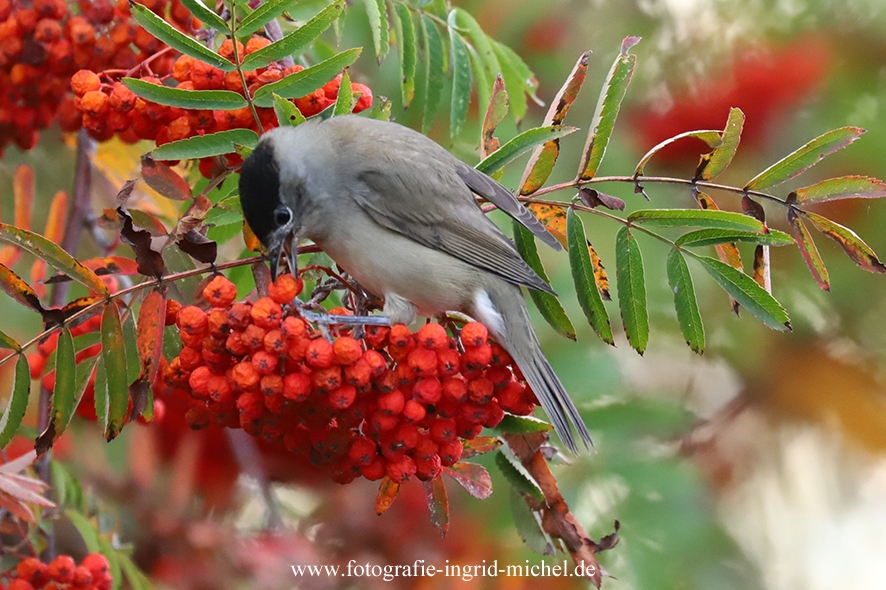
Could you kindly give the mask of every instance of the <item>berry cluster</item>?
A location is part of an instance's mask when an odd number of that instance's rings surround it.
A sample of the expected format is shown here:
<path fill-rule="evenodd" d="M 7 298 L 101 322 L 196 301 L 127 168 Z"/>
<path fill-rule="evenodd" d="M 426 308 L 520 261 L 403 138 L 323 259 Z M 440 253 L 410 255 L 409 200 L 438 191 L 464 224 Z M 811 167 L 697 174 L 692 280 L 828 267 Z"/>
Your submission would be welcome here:
<path fill-rule="evenodd" d="M 398 483 L 414 477 L 430 481 L 461 458 L 464 440 L 474 439 L 484 427 L 496 426 L 506 413 L 528 415 L 537 403 L 534 395 L 526 386 L 505 350 L 489 341 L 485 326 L 470 322 L 461 329 L 458 343 L 441 324 L 429 323 L 413 334 L 407 326 L 369 327 L 360 341 L 340 329 L 331 342 L 298 315 L 292 303 L 302 288 L 301 280 L 285 274 L 269 287 L 269 295 L 254 302 L 238 302 L 235 285 L 220 275 L 214 278 L 202 293 L 211 310 L 189 305 L 177 311 L 176 322 L 184 348 L 162 369 L 159 396 L 186 393 L 191 399 L 186 418 L 193 429 L 213 424 L 237 428 L 309 458 L 314 465 L 329 468 L 335 481 L 345 484 L 360 476 L 374 481 L 386 475 Z M 331 313 L 350 313 L 341 308 Z"/>
<path fill-rule="evenodd" d="M 0 0 L 0 139 L 0 151 L 11 142 L 26 150 L 32 148 L 38 140 L 38 130 L 45 128 L 56 119 L 64 130 L 76 130 L 81 115 L 67 91 L 72 74 L 81 69 L 99 71 L 115 69 L 123 73 L 156 54 L 165 46 L 146 31 L 132 22 L 127 0 L 83 0 L 70 4 L 62 0 Z M 162 16 L 169 12 L 168 21 L 183 31 L 190 32 L 200 25 L 178 0 L 144 0 L 144 5 Z M 152 61 L 153 72 L 164 73 L 171 71 L 173 55 L 164 54 Z"/>
<path fill-rule="evenodd" d="M 20 561 L 14 569 L 2 574 L 10 579 L 7 590 L 72 590 L 76 589 L 93 590 L 109 590 L 114 586 L 107 557 L 100 553 L 93 553 L 86 556 L 79 565 L 70 555 L 60 555 L 47 564 L 36 558 L 26 558 Z M 0 589 L 5 588 L 0 582 Z"/>
<path fill-rule="evenodd" d="M 107 140 L 117 133 L 123 142 L 133 143 L 139 140 L 151 140 L 158 145 L 199 135 L 241 128 L 259 131 L 259 121 L 264 131 L 279 125 L 273 108 L 256 108 L 256 114 L 249 106 L 233 110 L 191 110 L 152 103 L 139 98 L 122 83 L 106 75 L 110 82 L 102 84 L 102 76 L 90 70 L 79 70 L 71 79 L 71 88 L 75 95 L 74 102 L 82 119 L 72 119 L 67 130 L 75 130 L 81 124 L 98 140 Z M 225 72 L 215 67 L 186 55 L 181 55 L 175 60 L 170 74 L 163 77 L 145 75 L 140 80 L 159 85 L 171 85 L 169 78 L 173 79 L 180 90 L 227 90 L 250 96 L 260 87 L 280 80 L 286 76 L 305 69 L 300 65 L 285 67 L 278 62 L 257 70 Z M 305 117 L 317 114 L 335 102 L 342 79 L 340 74 L 320 89 L 292 101 Z M 254 36 L 245 44 L 226 39 L 219 48 L 219 54 L 234 62 L 270 44 L 267 38 Z M 359 112 L 371 106 L 373 98 L 370 88 L 360 83 L 351 83 L 352 93 L 360 95 L 353 112 Z M 216 161 L 213 157 L 201 160 L 200 171 L 207 177 L 211 177 Z M 227 164 L 236 164 L 240 157 L 232 153 Z"/>

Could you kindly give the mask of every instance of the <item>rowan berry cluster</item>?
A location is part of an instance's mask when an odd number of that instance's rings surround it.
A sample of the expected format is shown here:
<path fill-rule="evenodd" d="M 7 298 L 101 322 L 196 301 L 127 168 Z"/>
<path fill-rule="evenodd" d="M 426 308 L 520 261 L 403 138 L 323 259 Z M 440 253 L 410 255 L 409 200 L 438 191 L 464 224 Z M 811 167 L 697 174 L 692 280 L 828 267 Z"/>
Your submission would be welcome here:
<path fill-rule="evenodd" d="M 125 71 L 155 55 L 165 46 L 146 31 L 132 22 L 127 0 L 83 0 L 70 4 L 63 0 L 0 0 L 0 131 L 0 151 L 11 142 L 26 150 L 32 148 L 38 140 L 38 130 L 48 127 L 56 119 L 65 131 L 75 130 L 75 122 L 81 115 L 68 91 L 72 74 L 81 69 L 96 71 L 114 69 Z M 178 0 L 146 0 L 142 3 L 158 14 L 165 15 L 172 24 L 188 33 L 201 25 Z M 165 54 L 154 59 L 151 64 L 154 72 L 166 74 L 171 70 L 173 55 Z"/>
<path fill-rule="evenodd" d="M 9 578 L 7 590 L 72 590 L 76 589 L 93 590 L 109 590 L 114 586 L 108 559 L 101 553 L 93 553 L 86 556 L 79 564 L 69 555 L 60 555 L 47 564 L 36 558 L 26 558 L 20 561 L 15 568 L 0 576 Z M 5 587 L 0 582 L 0 590 Z"/>
<path fill-rule="evenodd" d="M 234 284 L 218 275 L 203 290 L 203 297 L 212 307 L 207 311 L 192 305 L 178 310 L 176 321 L 184 348 L 162 371 L 162 389 L 169 395 L 185 392 L 192 401 L 186 417 L 192 428 L 202 428 L 212 423 L 242 430 L 307 457 L 317 466 L 329 468 L 335 481 L 345 484 L 361 476 L 374 481 L 386 475 L 400 484 L 414 477 L 426 481 L 439 477 L 442 467 L 453 465 L 461 458 L 464 441 L 475 438 L 483 428 L 496 426 L 507 412 L 524 416 L 533 410 L 536 400 L 503 348 L 489 341 L 485 326 L 470 322 L 461 329 L 458 343 L 441 324 L 429 323 L 413 334 L 407 326 L 369 327 L 360 341 L 341 328 L 331 341 L 298 315 L 292 301 L 302 289 L 301 280 L 285 274 L 269 287 L 269 295 L 252 302 L 238 302 Z M 350 313 L 342 308 L 332 313 Z"/>
<path fill-rule="evenodd" d="M 264 131 L 279 126 L 274 109 L 257 107 L 254 114 L 249 106 L 232 110 L 197 110 L 166 106 L 150 102 L 138 97 L 120 81 L 102 83 L 102 76 L 90 70 L 79 70 L 71 79 L 71 88 L 75 94 L 74 103 L 82 117 L 80 121 L 72 120 L 67 130 L 75 130 L 81 123 L 95 139 L 106 140 L 116 134 L 125 142 L 133 143 L 139 140 L 151 140 L 158 145 L 199 135 L 241 128 L 259 131 L 259 121 Z M 227 72 L 187 55 L 181 55 L 175 60 L 170 74 L 162 77 L 144 75 L 140 80 L 159 85 L 171 85 L 171 78 L 179 90 L 227 90 L 251 96 L 261 87 L 304 69 L 301 65 L 284 66 L 277 62 L 256 70 Z M 317 114 L 335 102 L 342 79 L 341 74 L 317 90 L 292 101 L 305 117 Z M 245 45 L 227 38 L 218 49 L 219 54 L 234 62 L 270 44 L 269 39 L 255 35 Z M 351 83 L 352 93 L 360 95 L 353 110 L 359 112 L 369 107 L 373 99 L 371 90 L 363 84 Z M 204 158 L 199 165 L 205 177 L 211 177 L 216 162 L 214 158 Z M 233 153 L 228 160 L 229 165 L 238 163 L 240 157 Z"/>

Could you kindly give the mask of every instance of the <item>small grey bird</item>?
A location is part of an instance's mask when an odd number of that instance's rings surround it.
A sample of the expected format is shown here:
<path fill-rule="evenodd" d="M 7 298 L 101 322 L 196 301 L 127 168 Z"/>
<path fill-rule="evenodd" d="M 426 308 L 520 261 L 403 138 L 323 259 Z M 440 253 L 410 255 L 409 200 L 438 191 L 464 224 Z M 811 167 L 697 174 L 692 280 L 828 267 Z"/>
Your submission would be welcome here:
<path fill-rule="evenodd" d="M 570 397 L 543 355 L 533 329 L 520 286 L 555 293 L 523 260 L 508 237 L 483 213 L 474 194 L 481 196 L 512 216 L 552 247 L 562 248 L 544 226 L 502 185 L 458 159 L 427 137 L 404 126 L 348 114 L 322 121 L 312 120 L 295 127 L 281 127 L 266 133 L 242 166 L 239 188 L 244 217 L 267 251 L 274 277 L 281 253 L 290 242 L 290 268 L 295 269 L 295 246 L 303 237 L 314 242 L 371 293 L 384 299 L 383 314 L 393 323 L 411 323 L 417 315 L 436 317 L 448 311 L 464 312 L 482 322 L 515 360 L 567 448 L 578 452 L 570 421 L 587 448 L 591 443 L 590 435 Z"/>

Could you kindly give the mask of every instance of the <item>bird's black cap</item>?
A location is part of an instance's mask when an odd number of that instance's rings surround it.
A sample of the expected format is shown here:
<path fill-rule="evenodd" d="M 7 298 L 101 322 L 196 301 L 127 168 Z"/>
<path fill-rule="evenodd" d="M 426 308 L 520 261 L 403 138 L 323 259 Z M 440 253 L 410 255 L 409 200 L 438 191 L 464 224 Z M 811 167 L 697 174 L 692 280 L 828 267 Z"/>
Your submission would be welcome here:
<path fill-rule="evenodd" d="M 265 140 L 259 143 L 250 156 L 246 158 L 242 166 L 239 183 L 240 200 L 245 219 L 258 239 L 265 245 L 270 233 L 275 229 L 274 214 L 276 208 L 281 204 L 280 197 L 280 190 L 279 169 L 274 151 L 272 142 Z"/>

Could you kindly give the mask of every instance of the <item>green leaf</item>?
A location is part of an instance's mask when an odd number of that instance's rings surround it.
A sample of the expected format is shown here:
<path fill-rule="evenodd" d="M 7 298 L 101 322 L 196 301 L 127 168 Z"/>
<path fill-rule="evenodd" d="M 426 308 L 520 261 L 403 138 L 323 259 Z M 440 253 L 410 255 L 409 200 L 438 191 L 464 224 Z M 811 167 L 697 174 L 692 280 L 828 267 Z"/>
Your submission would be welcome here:
<path fill-rule="evenodd" d="M 232 153 L 236 151 L 236 145 L 243 145 L 255 148 L 258 142 L 258 135 L 250 129 L 233 129 L 225 131 L 174 141 L 157 148 L 151 152 L 154 159 L 161 160 L 193 159 Z"/>
<path fill-rule="evenodd" d="M 788 197 L 788 202 L 805 203 L 830 201 L 851 198 L 880 198 L 886 196 L 886 183 L 878 179 L 864 176 L 844 176 L 825 180 L 815 184 L 795 190 Z"/>
<path fill-rule="evenodd" d="M 422 21 L 424 29 L 424 38 L 426 43 L 425 52 L 426 87 L 424 94 L 424 109 L 422 131 L 427 135 L 434 117 L 438 109 L 444 85 L 446 74 L 443 54 L 444 50 L 442 39 L 435 23 L 428 17 L 422 14 Z"/>
<path fill-rule="evenodd" d="M 673 292 L 676 311 L 681 330 L 688 345 L 695 353 L 703 354 L 705 347 L 705 335 L 692 280 L 688 266 L 681 252 L 674 247 L 668 255 L 667 266 L 668 281 Z"/>
<path fill-rule="evenodd" d="M 191 37 L 179 31 L 153 12 L 141 4 L 130 2 L 130 12 L 135 19 L 142 27 L 159 40 L 180 52 L 227 72 L 235 70 L 236 66 L 231 62 L 205 46 Z"/>
<path fill-rule="evenodd" d="M 200 0 L 181 0 L 181 4 L 190 11 L 190 13 L 202 22 L 206 28 L 213 28 L 219 31 L 227 31 L 229 27 L 228 23 L 223 19 L 214 11 L 209 8 Z"/>
<path fill-rule="evenodd" d="M 16 351 L 20 351 L 21 347 L 19 343 L 15 340 L 0 330 L 0 348 L 10 349 Z"/>
<path fill-rule="evenodd" d="M 75 352 L 73 337 L 66 325 L 60 332 L 56 350 L 56 371 L 55 386 L 52 397 L 52 406 L 50 416 L 50 421 L 53 426 L 54 434 L 53 439 L 57 439 L 63 432 L 74 411 L 77 386 Z"/>
<path fill-rule="evenodd" d="M 267 0 L 252 12 L 242 19 L 237 26 L 236 31 L 237 36 L 242 39 L 249 36 L 263 27 L 274 19 L 286 12 L 290 11 L 300 0 Z"/>
<path fill-rule="evenodd" d="M 825 157 L 851 144 L 867 131 L 857 127 L 843 127 L 825 133 L 811 141 L 774 164 L 756 176 L 745 186 L 745 190 L 759 190 L 779 184 L 797 176 L 819 162 Z"/>
<path fill-rule="evenodd" d="M 462 8 L 456 8 L 450 13 L 449 20 L 450 26 L 466 33 L 472 43 L 484 68 L 488 73 L 491 80 L 503 72 L 492 42 L 472 16 Z M 486 104 L 486 100 L 480 104 Z"/>
<path fill-rule="evenodd" d="M 852 230 L 822 216 L 806 211 L 798 210 L 812 223 L 815 229 L 823 233 L 838 243 L 850 259 L 863 269 L 873 273 L 886 273 L 886 266 L 878 258 L 874 251 Z"/>
<path fill-rule="evenodd" d="M 388 25 L 386 6 L 384 0 L 364 0 L 369 21 L 374 48 L 379 64 L 381 63 L 389 50 Z"/>
<path fill-rule="evenodd" d="M 553 427 L 551 424 L 532 415 L 520 416 L 508 413 L 505 413 L 504 417 L 498 425 L 493 430 L 494 432 L 508 434 L 525 434 L 544 431 L 551 431 Z"/>
<path fill-rule="evenodd" d="M 363 111 L 359 114 L 376 120 L 391 121 L 392 113 L 392 102 L 384 96 L 376 96 L 372 108 Z"/>
<path fill-rule="evenodd" d="M 529 289 L 530 296 L 544 318 L 558 333 L 572 340 L 576 340 L 576 332 L 558 299 L 554 295 L 534 289 Z M 548 281 L 548 279 L 541 262 L 536 245 L 533 234 L 515 219 L 513 223 L 515 244 L 520 255 L 527 263 L 543 280 Z"/>
<path fill-rule="evenodd" d="M 787 213 L 787 219 L 793 231 L 798 247 L 806 265 L 817 284 L 824 290 L 829 291 L 830 289 L 829 273 L 810 233 L 801 220 L 795 208 L 789 207 Z"/>
<path fill-rule="evenodd" d="M 0 449 L 5 448 L 12 439 L 22 422 L 29 401 L 31 380 L 30 375 L 30 370 L 27 358 L 24 354 L 19 354 L 16 364 L 12 393 L 8 400 L 0 422 Z"/>
<path fill-rule="evenodd" d="M 630 49 L 640 41 L 640 37 L 628 37 L 623 40 L 620 53 L 611 67 L 602 91 L 599 97 L 579 166 L 578 179 L 587 180 L 595 176 L 604 155 L 616 121 L 620 106 L 632 77 L 636 61 L 636 55 L 628 53 Z"/>
<path fill-rule="evenodd" d="M 509 494 L 513 523 L 520 537 L 529 549 L 541 555 L 552 555 L 556 552 L 550 539 L 543 530 L 535 514 L 531 509 L 520 492 L 516 488 L 510 487 Z"/>
<path fill-rule="evenodd" d="M 476 49 L 470 44 L 465 44 L 470 56 L 472 67 L 472 73 L 475 83 L 477 93 L 479 108 L 482 109 L 484 105 L 490 104 L 492 97 L 492 90 L 494 86 L 493 78 L 490 77 L 488 72 L 484 66 Z"/>
<path fill-rule="evenodd" d="M 226 90 L 185 90 L 149 83 L 139 79 L 131 78 L 122 78 L 122 82 L 134 93 L 145 100 L 159 104 L 187 109 L 208 110 L 230 110 L 242 108 L 248 105 L 244 97 L 238 93 Z"/>
<path fill-rule="evenodd" d="M 100 552 L 99 536 L 95 526 L 89 519 L 80 512 L 70 508 L 65 510 L 65 514 L 72 524 L 77 530 L 81 537 L 88 552 L 91 553 Z"/>
<path fill-rule="evenodd" d="M 415 81 L 417 57 L 416 53 L 417 45 L 415 28 L 408 7 L 401 3 L 396 3 L 396 20 L 395 18 L 402 96 L 404 107 L 408 107 L 414 97 L 415 91 Z"/>
<path fill-rule="evenodd" d="M 773 329 L 781 331 L 788 331 L 792 330 L 789 317 L 777 300 L 751 278 L 742 272 L 718 260 L 712 258 L 699 256 L 695 258 L 703 263 L 704 268 L 729 295 L 767 326 Z"/>
<path fill-rule="evenodd" d="M 656 209 L 652 210 L 639 210 L 632 213 L 628 216 L 628 220 L 634 223 L 662 227 L 695 227 L 748 230 L 765 233 L 769 230 L 763 223 L 752 217 L 735 212 L 716 210 L 674 209 Z"/>
<path fill-rule="evenodd" d="M 517 135 L 487 157 L 476 166 L 477 169 L 489 175 L 493 174 L 521 155 L 537 146 L 572 133 L 578 128 L 567 126 L 552 125 L 554 126 L 541 127 L 530 129 Z"/>
<path fill-rule="evenodd" d="M 616 243 L 616 268 L 619 304 L 624 327 L 628 339 L 632 347 L 642 355 L 647 347 L 649 336 L 649 327 L 644 269 L 641 253 L 635 238 L 627 227 L 623 227 L 617 234 Z"/>
<path fill-rule="evenodd" d="M 321 11 L 299 28 L 280 39 L 246 56 L 242 64 L 242 69 L 247 71 L 261 68 L 299 52 L 310 45 L 317 38 L 343 13 L 345 6 L 344 0 L 336 0 Z M 262 5 L 253 15 L 263 8 L 268 5 Z"/>
<path fill-rule="evenodd" d="M 333 116 L 338 116 L 351 113 L 354 107 L 354 96 L 352 91 L 350 78 L 346 70 L 342 75 L 342 79 L 333 111 Z"/>
<path fill-rule="evenodd" d="M 278 121 L 281 126 L 296 126 L 306 121 L 305 117 L 291 101 L 284 99 L 277 94 L 273 94 L 274 108 Z"/>
<path fill-rule="evenodd" d="M 322 87 L 342 70 L 354 63 L 363 49 L 358 47 L 344 51 L 301 71 L 293 73 L 278 81 L 261 87 L 256 92 L 254 98 L 254 105 L 261 107 L 273 107 L 272 93 L 276 93 L 283 98 L 300 98 Z"/>
<path fill-rule="evenodd" d="M 153 586 L 148 578 L 133 562 L 129 556 L 118 552 L 120 565 L 129 585 L 132 590 L 152 590 Z"/>
<path fill-rule="evenodd" d="M 451 110 L 450 125 L 450 137 L 454 138 L 459 134 L 466 119 L 471 92 L 472 83 L 470 58 L 466 46 L 458 34 L 454 29 L 449 29 L 451 54 L 452 72 Z"/>
<path fill-rule="evenodd" d="M 507 89 L 510 101 L 511 111 L 517 121 L 522 121 L 526 114 L 528 109 L 528 103 L 526 95 L 527 87 L 521 74 L 518 70 L 517 62 L 512 59 L 515 55 L 505 46 L 491 39 L 493 50 L 496 55 L 500 69 L 502 75 Z"/>
<path fill-rule="evenodd" d="M 794 241 L 789 234 L 776 230 L 771 230 L 765 234 L 742 230 L 722 229 L 704 229 L 689 232 L 678 238 L 675 243 L 680 246 L 693 247 L 699 247 L 738 242 L 743 242 L 775 246 L 792 245 Z"/>
<path fill-rule="evenodd" d="M 40 235 L 28 230 L 0 223 L 0 239 L 26 250 L 85 286 L 97 294 L 108 295 L 109 291 L 107 287 L 95 273 L 80 263 L 58 245 Z"/>
<path fill-rule="evenodd" d="M 114 585 L 112 590 L 119 590 L 122 586 L 122 572 L 119 560 L 118 553 L 114 548 L 110 540 L 106 539 L 103 537 L 99 537 L 98 541 L 101 553 L 108 559 L 111 576 L 114 581 Z"/>
<path fill-rule="evenodd" d="M 611 345 L 615 345 L 609 317 L 594 278 L 594 270 L 589 251 L 583 222 L 571 207 L 567 212 L 567 234 L 570 265 L 579 303 L 590 325 L 602 340 Z"/>
<path fill-rule="evenodd" d="M 683 139 L 692 138 L 700 140 L 706 143 L 709 147 L 715 148 L 723 144 L 719 130 L 697 130 L 684 132 L 664 140 L 653 147 L 641 158 L 636 167 L 634 173 L 635 177 L 643 176 L 645 172 L 645 167 L 652 158 L 664 148 L 674 143 Z"/>
<path fill-rule="evenodd" d="M 731 108 L 727 120 L 722 136 L 721 146 L 710 146 L 715 148 L 710 154 L 703 155 L 695 177 L 708 181 L 714 179 L 730 165 L 738 148 L 745 119 L 744 113 L 739 108 Z"/>
<path fill-rule="evenodd" d="M 495 455 L 495 459 L 496 465 L 509 483 L 514 488 L 520 492 L 531 496 L 538 502 L 543 502 L 544 498 L 543 494 L 538 484 L 525 468 L 510 452 L 506 453 L 503 446 Z"/>
<path fill-rule="evenodd" d="M 128 376 L 125 340 L 119 309 L 117 303 L 110 303 L 104 310 L 101 323 L 102 357 L 106 381 L 108 406 L 106 420 L 103 424 L 106 439 L 109 441 L 116 437 L 122 429 L 128 408 L 128 387 L 130 380 Z"/>

